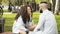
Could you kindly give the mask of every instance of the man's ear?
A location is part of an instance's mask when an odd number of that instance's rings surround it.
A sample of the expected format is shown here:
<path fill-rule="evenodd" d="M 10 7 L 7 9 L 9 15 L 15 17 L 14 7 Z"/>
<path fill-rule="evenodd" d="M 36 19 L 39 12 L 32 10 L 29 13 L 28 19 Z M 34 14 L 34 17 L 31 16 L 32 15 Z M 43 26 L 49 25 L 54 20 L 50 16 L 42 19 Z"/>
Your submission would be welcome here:
<path fill-rule="evenodd" d="M 43 13 L 42 9 L 38 10 L 41 12 L 39 13 Z"/>

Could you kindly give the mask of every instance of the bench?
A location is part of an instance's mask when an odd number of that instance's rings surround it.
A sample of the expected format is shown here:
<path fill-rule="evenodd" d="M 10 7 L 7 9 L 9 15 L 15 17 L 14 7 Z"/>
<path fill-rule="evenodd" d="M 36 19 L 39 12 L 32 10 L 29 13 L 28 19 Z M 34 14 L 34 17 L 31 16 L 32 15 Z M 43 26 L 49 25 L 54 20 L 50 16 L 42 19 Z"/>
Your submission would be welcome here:
<path fill-rule="evenodd" d="M 5 19 L 1 18 L 0 19 L 0 33 L 3 32 L 4 32 L 4 27 Z"/>

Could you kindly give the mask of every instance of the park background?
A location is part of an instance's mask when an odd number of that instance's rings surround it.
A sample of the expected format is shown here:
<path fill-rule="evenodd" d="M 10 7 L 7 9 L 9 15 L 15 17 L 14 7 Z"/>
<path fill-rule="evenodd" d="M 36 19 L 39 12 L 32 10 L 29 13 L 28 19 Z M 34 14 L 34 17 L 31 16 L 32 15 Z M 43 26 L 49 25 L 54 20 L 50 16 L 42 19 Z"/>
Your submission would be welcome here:
<path fill-rule="evenodd" d="M 0 0 L 0 5 L 3 9 L 2 12 L 3 10 L 3 14 L 4 15 L 0 16 L 1 17 L 5 19 L 4 30 L 4 32 L 11 32 L 12 30 L 12 28 L 14 21 L 16 15 L 19 10 L 18 8 L 23 4 L 30 4 L 28 5 L 34 4 L 33 7 L 34 5 L 33 9 L 35 9 L 33 13 L 33 17 L 32 17 L 35 25 L 37 25 L 39 17 L 40 13 L 41 14 L 39 10 L 38 9 L 40 8 L 38 8 L 41 1 L 45 1 L 52 4 L 49 4 L 50 7 L 48 8 L 51 8 L 53 13 L 54 13 L 56 19 L 58 30 L 59 34 L 60 34 L 60 0 Z M 13 9 L 11 10 L 7 9 L 10 7 Z M 1 11 L 0 10 L 0 12 L 1 12 Z"/>

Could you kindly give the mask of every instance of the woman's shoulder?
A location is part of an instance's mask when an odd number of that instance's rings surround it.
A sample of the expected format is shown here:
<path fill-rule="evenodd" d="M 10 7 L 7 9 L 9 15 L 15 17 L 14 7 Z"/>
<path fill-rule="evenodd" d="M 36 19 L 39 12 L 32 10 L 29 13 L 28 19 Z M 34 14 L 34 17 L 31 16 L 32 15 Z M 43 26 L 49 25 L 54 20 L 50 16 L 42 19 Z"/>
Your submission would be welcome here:
<path fill-rule="evenodd" d="M 18 19 L 22 19 L 22 16 L 19 16 Z"/>
<path fill-rule="evenodd" d="M 23 24 L 23 20 L 22 20 L 21 16 L 16 20 L 14 20 L 14 23 L 19 24 Z"/>
<path fill-rule="evenodd" d="M 18 19 L 17 19 L 14 21 L 22 20 L 22 17 L 20 16 L 19 15 Z"/>
<path fill-rule="evenodd" d="M 14 22 L 23 22 L 22 19 L 21 15 L 20 17 L 19 15 L 18 19 L 14 20 Z"/>

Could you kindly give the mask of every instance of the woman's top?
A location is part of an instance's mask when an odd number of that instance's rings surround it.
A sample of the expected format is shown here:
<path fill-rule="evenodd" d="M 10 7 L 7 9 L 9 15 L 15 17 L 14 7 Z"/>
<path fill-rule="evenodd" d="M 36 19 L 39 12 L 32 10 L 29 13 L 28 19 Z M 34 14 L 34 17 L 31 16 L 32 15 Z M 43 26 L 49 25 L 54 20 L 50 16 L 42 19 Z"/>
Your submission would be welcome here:
<path fill-rule="evenodd" d="M 21 16 L 16 20 L 15 19 L 12 29 L 13 34 L 14 33 L 18 33 L 22 30 L 27 31 L 28 30 L 27 27 L 34 25 L 33 21 L 31 20 L 25 24 L 24 23 Z"/>

